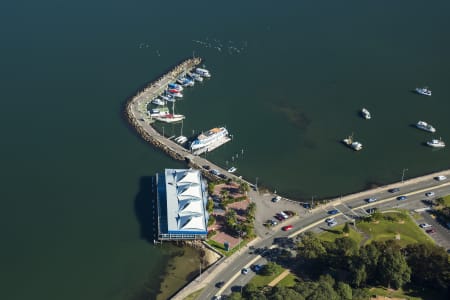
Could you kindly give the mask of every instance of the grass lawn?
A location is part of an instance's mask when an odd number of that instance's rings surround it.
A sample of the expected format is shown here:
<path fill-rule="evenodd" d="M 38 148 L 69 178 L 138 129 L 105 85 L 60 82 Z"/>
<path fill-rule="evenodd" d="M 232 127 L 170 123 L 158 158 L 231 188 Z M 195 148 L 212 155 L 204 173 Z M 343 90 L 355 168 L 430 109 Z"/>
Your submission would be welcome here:
<path fill-rule="evenodd" d="M 196 300 L 203 290 L 204 289 L 200 289 L 200 290 L 194 292 L 186 297 L 184 300 Z"/>
<path fill-rule="evenodd" d="M 413 243 L 433 243 L 432 239 L 419 227 L 410 219 L 412 218 L 406 217 L 403 223 L 395 221 L 380 220 L 378 223 L 372 222 L 359 222 L 357 225 L 358 229 L 362 230 L 365 233 L 371 237 L 366 241 L 366 244 L 374 240 L 379 241 L 383 241 L 391 239 L 395 239 L 397 233 L 400 234 L 400 238 L 399 242 L 401 246 Z M 384 216 L 390 215 L 395 216 L 397 213 L 385 213 Z"/>
<path fill-rule="evenodd" d="M 347 236 L 342 233 L 342 229 L 343 229 L 345 225 L 338 225 L 340 226 L 331 227 L 329 231 L 325 231 L 319 235 L 319 238 L 324 241 L 333 242 L 338 238 L 341 238 Z M 348 237 L 354 240 L 355 240 L 359 245 L 363 237 L 350 226 L 350 231 L 348 235 Z"/>
<path fill-rule="evenodd" d="M 290 273 L 277 284 L 277 286 L 293 287 L 296 284 L 296 280 L 297 278 L 294 274 Z"/>
<path fill-rule="evenodd" d="M 253 277 L 250 282 L 254 283 L 255 285 L 259 287 L 263 287 L 270 283 L 272 280 L 282 273 L 285 269 L 284 269 L 280 267 L 278 271 L 274 274 L 269 276 L 259 275 L 258 274 Z M 284 279 L 286 279 L 285 277 Z"/>
<path fill-rule="evenodd" d="M 377 288 L 373 288 L 369 289 L 371 295 L 373 295 L 391 297 L 406 299 L 411 300 L 420 300 L 423 298 L 408 296 L 402 289 L 396 290 L 389 290 L 385 288 L 381 287 Z"/>
<path fill-rule="evenodd" d="M 450 195 L 449 195 L 442 197 L 444 200 L 445 206 L 450 206 Z"/>
<path fill-rule="evenodd" d="M 215 241 L 210 239 L 206 241 L 209 245 L 213 247 L 221 253 L 226 256 L 230 256 L 237 251 L 245 246 L 249 241 L 245 240 L 241 240 L 240 245 L 241 246 L 237 245 L 233 248 L 228 251 L 225 250 L 224 245 Z"/>

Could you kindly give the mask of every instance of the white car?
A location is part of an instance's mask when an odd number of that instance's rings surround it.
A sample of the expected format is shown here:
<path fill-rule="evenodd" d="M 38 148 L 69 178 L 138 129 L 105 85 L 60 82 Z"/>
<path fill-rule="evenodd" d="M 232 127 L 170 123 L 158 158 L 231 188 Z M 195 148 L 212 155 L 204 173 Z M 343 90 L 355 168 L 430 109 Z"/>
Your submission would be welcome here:
<path fill-rule="evenodd" d="M 330 223 L 335 222 L 335 219 L 333 218 L 328 218 L 324 221 L 327 223 Z"/>
<path fill-rule="evenodd" d="M 428 228 L 432 227 L 432 225 L 425 223 L 423 223 L 419 225 L 420 227 L 426 229 L 424 228 Z"/>
<path fill-rule="evenodd" d="M 447 177 L 443 175 L 440 175 L 434 178 L 438 181 L 442 181 L 447 179 Z"/>
<path fill-rule="evenodd" d="M 275 203 L 280 201 L 281 200 L 281 196 L 277 196 L 273 198 L 272 201 L 273 202 Z"/>
<path fill-rule="evenodd" d="M 435 193 L 433 192 L 429 192 L 425 193 L 425 196 L 430 197 L 436 196 L 435 195 Z"/>
<path fill-rule="evenodd" d="M 241 271 L 241 272 L 243 275 L 247 275 L 249 271 L 248 268 L 243 268 Z"/>

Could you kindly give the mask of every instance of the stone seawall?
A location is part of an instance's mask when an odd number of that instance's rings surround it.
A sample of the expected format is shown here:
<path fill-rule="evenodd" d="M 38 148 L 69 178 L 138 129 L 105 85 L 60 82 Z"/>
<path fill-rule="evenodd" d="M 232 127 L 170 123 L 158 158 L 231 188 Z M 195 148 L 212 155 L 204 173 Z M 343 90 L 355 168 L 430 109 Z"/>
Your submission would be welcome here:
<path fill-rule="evenodd" d="M 165 143 L 166 139 L 159 134 L 152 126 L 145 126 L 139 122 L 138 118 L 135 114 L 132 107 L 138 99 L 147 96 L 156 97 L 157 91 L 163 85 L 170 80 L 174 80 L 185 71 L 193 68 L 202 62 L 202 58 L 191 58 L 185 60 L 178 64 L 164 75 L 146 85 L 146 87 L 140 90 L 126 102 L 125 116 L 130 124 L 144 140 L 148 142 L 158 149 L 160 149 L 174 159 L 183 161 L 187 158 L 183 153 L 176 149 L 174 149 Z"/>

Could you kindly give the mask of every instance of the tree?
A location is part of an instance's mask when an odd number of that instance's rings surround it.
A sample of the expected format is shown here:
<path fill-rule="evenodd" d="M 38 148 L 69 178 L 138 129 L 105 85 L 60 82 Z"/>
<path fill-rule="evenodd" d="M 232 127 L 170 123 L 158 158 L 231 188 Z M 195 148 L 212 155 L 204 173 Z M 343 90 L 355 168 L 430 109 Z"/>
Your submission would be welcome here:
<path fill-rule="evenodd" d="M 215 220 L 216 220 L 214 216 L 212 215 L 210 215 L 208 221 L 208 226 L 212 226 L 210 225 L 214 224 Z"/>
<path fill-rule="evenodd" d="M 245 193 L 245 192 L 249 191 L 249 186 L 247 182 L 241 182 L 239 186 L 239 190 L 241 193 Z"/>
<path fill-rule="evenodd" d="M 303 257 L 307 259 L 315 259 L 327 253 L 321 241 L 314 233 L 310 232 L 305 232 L 307 233 L 303 234 L 301 242 L 298 243 L 298 249 L 297 253 L 298 253 Z"/>
<path fill-rule="evenodd" d="M 283 286 L 276 286 L 272 291 L 270 294 L 269 299 L 272 300 L 304 300 L 305 298 L 295 290 L 294 289 Z"/>
<path fill-rule="evenodd" d="M 347 234 L 350 232 L 350 228 L 348 222 L 346 222 L 344 228 L 343 227 L 343 232 Z"/>
<path fill-rule="evenodd" d="M 400 288 L 406 283 L 410 282 L 411 270 L 406 261 L 404 257 L 399 250 L 389 247 L 384 252 L 380 259 L 378 267 L 378 274 L 381 282 L 385 285 L 390 288 L 391 286 L 396 289 Z"/>
<path fill-rule="evenodd" d="M 244 287 L 243 292 L 243 294 L 246 298 L 250 298 L 253 294 L 255 294 L 259 293 L 259 289 L 257 285 L 256 287 L 256 284 L 252 282 L 250 282 Z"/>
<path fill-rule="evenodd" d="M 441 205 L 442 206 L 446 205 L 445 204 L 445 199 L 442 197 L 440 197 L 435 200 L 437 204 Z"/>
<path fill-rule="evenodd" d="M 207 209 L 208 213 L 212 213 L 212 212 L 214 208 L 214 201 L 213 203 L 212 199 L 208 199 L 207 204 Z"/>
<path fill-rule="evenodd" d="M 242 300 L 246 298 L 243 298 L 241 294 L 238 292 L 232 292 L 227 298 L 227 299 L 234 300 Z"/>
<path fill-rule="evenodd" d="M 280 268 L 281 267 L 277 264 L 273 262 L 268 262 L 266 265 L 265 264 L 261 270 L 261 274 L 264 275 L 269 276 L 275 274 Z"/>
<path fill-rule="evenodd" d="M 345 300 L 349 299 L 349 300 L 353 299 L 351 287 L 347 284 L 343 282 L 338 282 L 335 289 L 336 289 L 337 294 L 339 295 L 339 299 Z"/>

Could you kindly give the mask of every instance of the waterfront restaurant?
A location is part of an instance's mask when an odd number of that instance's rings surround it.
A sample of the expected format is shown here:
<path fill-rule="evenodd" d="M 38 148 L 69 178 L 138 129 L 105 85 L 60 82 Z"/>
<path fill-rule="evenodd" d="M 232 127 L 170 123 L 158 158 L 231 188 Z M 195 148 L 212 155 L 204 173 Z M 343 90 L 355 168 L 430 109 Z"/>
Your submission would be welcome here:
<path fill-rule="evenodd" d="M 157 173 L 156 178 L 157 196 L 156 194 L 158 218 L 158 240 L 185 240 L 206 239 L 207 233 L 207 224 L 209 216 L 206 209 L 207 201 L 207 185 L 199 170 L 187 169 L 166 169 L 164 173 Z"/>

